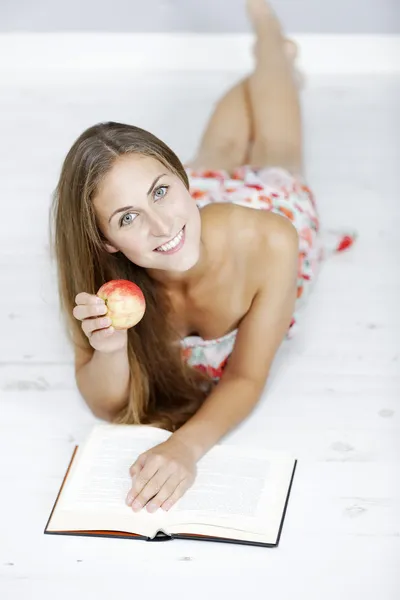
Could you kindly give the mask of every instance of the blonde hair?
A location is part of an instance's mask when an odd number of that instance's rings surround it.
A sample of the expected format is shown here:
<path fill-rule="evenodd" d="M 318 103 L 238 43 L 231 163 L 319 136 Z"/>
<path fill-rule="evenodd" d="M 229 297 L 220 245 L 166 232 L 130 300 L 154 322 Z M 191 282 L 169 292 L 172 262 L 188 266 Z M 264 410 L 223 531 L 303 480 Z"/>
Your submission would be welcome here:
<path fill-rule="evenodd" d="M 142 289 L 146 302 L 146 312 L 141 321 L 128 331 L 128 356 L 130 367 L 130 391 L 128 401 L 112 422 L 131 424 L 150 424 L 174 431 L 187 421 L 197 410 L 205 398 L 212 384 L 211 377 L 189 366 L 182 358 L 177 336 L 170 323 L 169 315 L 171 307 L 163 286 L 151 278 L 143 268 L 134 264 L 121 253 L 110 254 L 105 247 L 105 239 L 97 224 L 92 201 L 100 183 L 118 158 L 129 153 L 153 157 L 181 179 L 189 190 L 187 174 L 175 153 L 159 139 L 147 131 L 134 126 L 112 122 L 96 124 L 84 131 L 71 147 L 63 163 L 58 183 L 54 193 L 50 216 L 52 245 L 58 268 L 58 285 L 61 305 L 70 340 L 87 349 L 92 348 L 79 323 L 72 315 L 76 294 L 83 291 L 95 294 L 104 282 L 114 279 L 127 279 L 133 281 Z"/>

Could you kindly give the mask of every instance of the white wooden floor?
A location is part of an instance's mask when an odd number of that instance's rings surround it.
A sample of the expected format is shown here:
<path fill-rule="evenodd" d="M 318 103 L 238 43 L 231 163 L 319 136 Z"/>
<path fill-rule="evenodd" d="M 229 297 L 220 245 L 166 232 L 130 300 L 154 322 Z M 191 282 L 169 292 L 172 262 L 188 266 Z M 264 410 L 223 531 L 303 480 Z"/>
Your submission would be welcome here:
<path fill-rule="evenodd" d="M 75 444 L 83 440 L 95 421 L 75 389 L 71 351 L 64 338 L 58 312 L 54 271 L 48 259 L 47 217 L 50 197 L 65 153 L 84 128 L 103 119 L 130 122 L 152 130 L 174 148 L 185 161 L 193 151 L 214 99 L 236 78 L 234 74 L 138 73 L 91 74 L 78 80 L 65 75 L 36 78 L 32 71 L 27 79 L 0 80 L 0 287 L 1 339 L 0 362 L 0 596 L 5 599 L 116 598 L 140 593 L 160 598 L 203 597 L 206 587 L 211 598 L 260 594 L 282 600 L 301 597 L 310 600 L 397 599 L 400 594 L 400 492 L 399 480 L 400 390 L 400 268 L 400 251 L 399 132 L 400 79 L 393 76 L 332 77 L 310 79 L 303 95 L 309 180 L 317 195 L 325 226 L 357 228 L 360 240 L 351 252 L 331 259 L 324 267 L 296 338 L 281 347 L 266 395 L 249 420 L 226 440 L 292 452 L 300 459 L 279 549 L 266 549 L 225 544 L 182 541 L 156 543 L 43 535 L 43 530 Z"/>

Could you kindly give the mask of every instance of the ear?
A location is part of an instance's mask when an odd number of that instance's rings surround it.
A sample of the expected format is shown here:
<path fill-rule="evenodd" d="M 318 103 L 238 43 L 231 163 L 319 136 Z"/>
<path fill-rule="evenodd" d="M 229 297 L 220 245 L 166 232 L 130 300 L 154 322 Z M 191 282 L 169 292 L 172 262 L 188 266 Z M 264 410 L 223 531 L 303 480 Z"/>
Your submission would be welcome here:
<path fill-rule="evenodd" d="M 112 253 L 117 253 L 119 250 L 113 246 L 107 243 L 105 243 L 105 247 L 107 251 L 107 252 Z"/>

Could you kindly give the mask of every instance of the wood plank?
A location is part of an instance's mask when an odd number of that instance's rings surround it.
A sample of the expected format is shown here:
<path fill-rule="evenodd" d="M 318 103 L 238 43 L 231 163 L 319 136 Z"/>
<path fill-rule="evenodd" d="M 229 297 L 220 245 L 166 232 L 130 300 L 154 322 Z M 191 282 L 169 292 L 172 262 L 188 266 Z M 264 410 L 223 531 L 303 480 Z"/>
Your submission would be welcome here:
<path fill-rule="evenodd" d="M 351 252 L 325 262 L 294 338 L 282 344 L 261 402 L 247 420 L 224 441 L 293 452 L 300 460 L 280 546 L 276 551 L 225 544 L 206 544 L 184 541 L 161 544 L 42 535 L 45 524 L 73 449 L 97 422 L 75 388 L 72 350 L 64 334 L 57 297 L 55 264 L 49 261 L 48 210 L 63 158 L 72 141 L 89 125 L 107 119 L 132 122 L 149 129 L 169 143 L 184 161 L 190 157 L 217 95 L 238 78 L 233 73 L 136 74 L 124 72 L 107 77 L 92 73 L 86 81 L 72 73 L 56 82 L 30 79 L 12 82 L 0 77 L 0 188 L 3 212 L 0 221 L 0 312 L 2 316 L 0 352 L 0 470 L 2 474 L 0 502 L 0 594 L 9 600 L 24 598 L 70 598 L 75 594 L 101 599 L 132 590 L 161 595 L 188 595 L 195 600 L 205 595 L 200 583 L 234 598 L 267 589 L 278 600 L 304 596 L 310 600 L 397 599 L 400 586 L 400 497 L 398 471 L 400 415 L 399 316 L 400 285 L 398 224 L 400 213 L 397 176 L 398 138 L 394 125 L 400 98 L 399 77 L 344 77 L 309 80 L 303 96 L 308 179 L 316 194 L 324 227 L 357 229 L 360 237 Z M 22 137 L 34 150 L 20 160 Z M 177 103 L 192 110 L 180 110 L 177 128 Z"/>

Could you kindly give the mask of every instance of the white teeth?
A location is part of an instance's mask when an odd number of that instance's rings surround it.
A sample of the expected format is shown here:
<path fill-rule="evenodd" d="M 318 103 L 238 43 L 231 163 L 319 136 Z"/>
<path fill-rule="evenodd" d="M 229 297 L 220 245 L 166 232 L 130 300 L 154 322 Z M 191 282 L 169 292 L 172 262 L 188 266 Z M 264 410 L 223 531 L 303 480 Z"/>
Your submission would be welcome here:
<path fill-rule="evenodd" d="M 181 240 L 183 236 L 183 228 L 176 237 L 168 243 L 156 248 L 157 251 L 167 251 L 172 249 L 178 245 Z"/>

